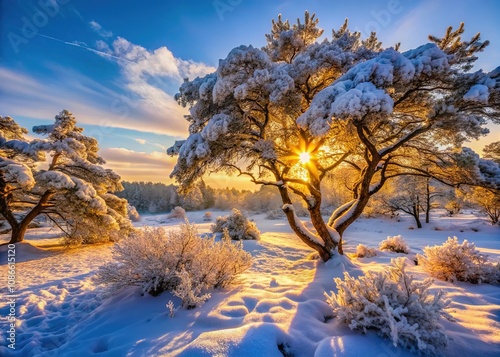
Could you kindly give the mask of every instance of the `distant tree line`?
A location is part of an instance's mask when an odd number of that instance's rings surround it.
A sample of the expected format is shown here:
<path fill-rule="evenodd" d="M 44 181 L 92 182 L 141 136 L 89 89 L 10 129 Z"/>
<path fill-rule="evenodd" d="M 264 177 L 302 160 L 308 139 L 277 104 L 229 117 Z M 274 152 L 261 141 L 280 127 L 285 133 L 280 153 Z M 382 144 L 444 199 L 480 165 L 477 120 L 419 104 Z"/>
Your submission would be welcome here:
<path fill-rule="evenodd" d="M 141 213 L 155 213 L 170 212 L 175 206 L 180 206 L 189 211 L 206 209 L 210 208 L 220 210 L 229 210 L 235 208 L 249 211 L 262 213 L 281 208 L 279 195 L 268 187 L 263 187 L 258 191 L 254 192 L 249 190 L 239 190 L 235 188 L 213 188 L 207 185 L 203 182 L 193 187 L 188 193 L 182 194 L 179 191 L 177 186 L 160 183 L 146 182 L 129 182 L 125 181 L 121 183 L 125 189 L 117 194 L 120 198 L 124 198 Z"/>
<path fill-rule="evenodd" d="M 244 190 L 239 190 L 235 188 L 213 188 L 202 182 L 186 193 L 182 194 L 177 185 L 148 182 L 129 182 L 122 182 L 124 190 L 115 194 L 119 197 L 124 198 L 141 213 L 166 213 L 179 206 L 189 211 L 208 209 L 225 210 L 237 209 L 259 213 L 267 213 L 270 219 L 285 217 L 281 209 L 282 203 L 278 192 L 269 186 L 261 186 L 258 191 Z M 399 213 L 406 213 L 414 218 L 418 228 L 422 227 L 421 214 L 426 223 L 430 223 L 430 211 L 434 209 L 445 209 L 450 216 L 458 213 L 465 208 L 472 208 L 482 210 L 494 224 L 498 222 L 499 205 L 485 190 L 465 188 L 459 190 L 442 184 L 424 177 L 414 177 L 409 180 L 395 180 L 371 200 L 365 212 L 365 216 L 395 216 Z M 350 193 L 350 187 L 352 183 L 348 175 L 344 173 L 345 181 L 342 185 L 338 185 L 338 178 L 334 178 L 325 180 L 323 189 L 325 198 L 322 205 L 323 214 L 331 214 Z M 297 212 L 306 211 L 306 207 L 296 207 Z"/>

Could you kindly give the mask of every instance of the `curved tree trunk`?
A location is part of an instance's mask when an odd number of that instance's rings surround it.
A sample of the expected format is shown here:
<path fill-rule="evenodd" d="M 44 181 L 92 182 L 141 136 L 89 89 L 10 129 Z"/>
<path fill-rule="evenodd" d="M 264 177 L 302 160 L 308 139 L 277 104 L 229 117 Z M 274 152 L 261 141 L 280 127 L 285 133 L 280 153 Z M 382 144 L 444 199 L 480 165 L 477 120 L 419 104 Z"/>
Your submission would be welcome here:
<path fill-rule="evenodd" d="M 12 229 L 10 244 L 18 243 L 24 241 L 24 236 L 28 228 L 28 226 L 33 220 L 36 217 L 40 214 L 47 205 L 49 201 L 55 193 L 49 190 L 44 193 L 41 197 L 37 204 L 28 212 L 21 222 L 18 222 L 15 218 L 6 200 L 0 200 L 0 212 L 7 220 L 11 226 Z"/>
<path fill-rule="evenodd" d="M 314 240 L 313 234 L 306 229 L 299 220 L 293 209 L 292 204 L 287 188 L 283 185 L 278 187 L 283 204 L 284 202 L 283 210 L 290 226 L 296 235 L 307 245 L 318 252 L 323 261 L 327 261 L 332 258 L 336 245 L 328 232 L 328 237 L 319 236 L 324 240 L 323 244 L 315 239 Z M 314 217 L 311 214 L 311 220 L 315 220 L 322 219 L 321 214 L 315 212 Z M 326 231 L 328 231 L 325 226 Z"/>
<path fill-rule="evenodd" d="M 12 226 L 11 237 L 9 244 L 12 244 L 21 242 L 24 240 L 24 236 L 28 227 L 29 222 L 25 224 L 18 224 L 13 227 Z"/>

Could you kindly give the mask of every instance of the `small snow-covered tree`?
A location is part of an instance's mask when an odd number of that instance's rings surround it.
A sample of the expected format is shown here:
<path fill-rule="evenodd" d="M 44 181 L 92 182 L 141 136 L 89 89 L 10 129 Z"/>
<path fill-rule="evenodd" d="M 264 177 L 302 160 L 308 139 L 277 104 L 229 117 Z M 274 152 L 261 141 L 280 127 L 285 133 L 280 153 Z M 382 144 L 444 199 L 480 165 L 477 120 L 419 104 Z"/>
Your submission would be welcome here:
<path fill-rule="evenodd" d="M 254 222 L 252 222 L 242 213 L 237 209 L 233 209 L 230 215 L 222 216 L 217 217 L 216 222 L 211 228 L 213 233 L 223 233 L 227 231 L 227 233 L 231 239 L 236 240 L 260 240 L 260 232 Z"/>
<path fill-rule="evenodd" d="M 220 62 L 216 72 L 184 83 L 176 97 L 181 105 L 190 107 L 188 139 L 167 150 L 169 154 L 179 154 L 172 176 L 188 191 L 206 173 L 221 171 L 246 176 L 256 184 L 273 186 L 278 190 L 288 222 L 298 237 L 318 252 L 323 260 L 329 260 L 337 251 L 342 254 L 342 234 L 362 213 L 370 198 L 384 186 L 387 180 L 403 175 L 431 176 L 438 180 L 455 180 L 449 169 L 455 164 L 453 150 L 468 139 L 479 137 L 488 131 L 484 127 L 488 120 L 499 123 L 500 69 L 487 73 L 480 71 L 468 73 L 481 50 L 489 43 L 481 42 L 479 34 L 468 41 L 462 41 L 463 24 L 455 31 L 450 27 L 443 38 L 431 37 L 430 42 L 412 50 L 401 52 L 394 48 L 383 49 L 375 34 L 363 41 L 358 32 L 351 32 L 345 24 L 328 38 L 317 42 L 322 33 L 315 18 L 306 13 L 304 21 L 293 25 L 279 18 L 274 22 L 265 47 L 240 46 L 234 49 Z M 350 200 L 341 204 L 326 222 L 322 215 L 322 181 L 330 173 L 349 166 L 353 172 Z M 293 210 L 293 194 L 306 205 L 314 230 L 307 230 Z"/>
<path fill-rule="evenodd" d="M 30 223 L 35 217 L 44 214 L 64 231 L 69 243 L 88 243 L 113 240 L 130 231 L 131 225 L 127 215 L 127 201 L 117 197 L 112 193 L 122 189 L 119 176 L 111 170 L 101 167 L 105 162 L 98 154 L 98 143 L 94 138 L 86 136 L 82 133 L 83 129 L 76 126 L 76 120 L 70 112 L 64 110 L 55 117 L 54 124 L 33 127 L 33 131 L 47 138 L 28 141 L 25 137 L 27 130 L 20 127 L 11 117 L 0 117 L 0 213 L 12 227 L 11 243 L 21 242 Z"/>

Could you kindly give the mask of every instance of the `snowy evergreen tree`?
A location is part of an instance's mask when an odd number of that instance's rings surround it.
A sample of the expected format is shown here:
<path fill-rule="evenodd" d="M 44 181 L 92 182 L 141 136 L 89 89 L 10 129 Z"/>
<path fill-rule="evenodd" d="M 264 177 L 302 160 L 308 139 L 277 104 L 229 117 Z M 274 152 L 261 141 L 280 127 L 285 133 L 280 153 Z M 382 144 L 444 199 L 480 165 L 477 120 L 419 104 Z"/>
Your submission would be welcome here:
<path fill-rule="evenodd" d="M 96 140 L 83 134 L 83 129 L 76 126 L 76 121 L 72 113 L 64 110 L 55 117 L 55 123 L 51 125 L 34 126 L 33 131 L 47 138 L 29 141 L 25 136 L 27 130 L 21 127 L 10 117 L 0 117 L 0 213 L 12 227 L 11 243 L 21 242 L 29 225 L 35 217 L 43 214 L 63 230 L 71 243 L 88 243 L 118 239 L 118 235 L 130 231 L 131 225 L 127 215 L 127 201 L 117 197 L 112 193 L 122 189 L 119 176 L 111 170 L 101 167 L 105 162 L 98 154 L 98 144 Z"/>
<path fill-rule="evenodd" d="M 323 260 L 329 260 L 337 251 L 342 254 L 342 234 L 362 213 L 370 198 L 382 188 L 388 179 L 403 175 L 426 175 L 442 181 L 453 179 L 448 170 L 461 155 L 452 153 L 467 140 L 480 137 L 488 131 L 483 127 L 489 120 L 499 123 L 500 85 L 500 69 L 489 73 L 468 71 L 488 42 L 481 42 L 478 34 L 470 41 L 462 41 L 463 24 L 457 31 L 448 30 L 444 38 L 430 37 L 431 42 L 402 53 L 394 48 L 383 49 L 374 34 L 363 42 L 358 32 L 350 32 L 346 23 L 328 39 L 316 42 L 323 31 L 317 28 L 318 21 L 306 13 L 305 22 L 292 25 L 278 18 L 267 38 L 267 46 L 261 49 L 246 45 L 235 48 L 220 62 L 216 72 L 184 83 L 176 97 L 181 105 L 190 107 L 189 136 L 186 141 L 169 149 L 168 153 L 180 155 L 172 175 L 187 191 L 206 173 L 222 171 L 247 176 L 256 184 L 275 186 L 281 197 L 285 214 L 292 229 L 307 245 L 318 251 Z M 331 172 L 347 166 L 351 167 L 355 173 L 351 199 L 338 207 L 326 223 L 322 216 L 322 181 Z M 293 211 L 292 192 L 306 204 L 314 231 L 308 230 Z"/>

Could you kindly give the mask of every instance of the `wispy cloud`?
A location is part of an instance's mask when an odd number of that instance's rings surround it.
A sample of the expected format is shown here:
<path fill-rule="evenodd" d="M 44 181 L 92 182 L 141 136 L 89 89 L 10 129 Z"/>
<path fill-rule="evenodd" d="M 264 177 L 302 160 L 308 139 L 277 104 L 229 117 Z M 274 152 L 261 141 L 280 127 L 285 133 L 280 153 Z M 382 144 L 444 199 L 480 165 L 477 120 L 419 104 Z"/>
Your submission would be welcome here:
<path fill-rule="evenodd" d="M 167 148 L 167 147 L 159 143 L 154 143 L 153 145 L 159 148 L 165 152 L 166 152 Z"/>
<path fill-rule="evenodd" d="M 124 148 L 108 148 L 100 151 L 101 156 L 107 161 L 107 167 L 111 168 L 121 176 L 123 180 L 134 181 L 148 181 L 170 183 L 174 182 L 169 177 L 177 159 L 167 156 L 165 152 L 159 152 L 155 151 L 150 153 L 135 151 Z"/>
<path fill-rule="evenodd" d="M 117 59 L 122 71 L 127 88 L 138 96 L 147 104 L 147 108 L 152 112 L 160 111 L 165 113 L 165 108 L 175 104 L 175 100 L 170 92 L 173 88 L 177 89 L 182 82 L 184 78 L 194 78 L 198 76 L 203 76 L 216 70 L 214 68 L 203 63 L 177 58 L 172 53 L 167 47 L 163 46 L 155 50 L 150 51 L 141 46 L 132 43 L 122 37 L 118 37 L 110 46 L 103 41 L 96 43 L 98 49 L 109 54 L 111 59 Z M 166 120 L 170 119 L 166 116 Z"/>
<path fill-rule="evenodd" d="M 113 127 L 168 135 L 177 137 L 186 135 L 188 125 L 183 116 L 187 114 L 187 110 L 178 105 L 172 98 L 170 102 L 162 103 L 162 110 L 154 110 L 149 107 L 147 101 L 113 90 L 94 80 L 76 71 L 58 66 L 49 67 L 47 78 L 34 78 L 22 72 L 0 67 L 0 83 L 9 83 L 8 89 L 0 88 L 0 95 L 2 99 L 2 106 L 0 115 L 21 116 L 36 119 L 44 119 L 53 118 L 61 109 L 67 109 L 73 112 L 80 124 L 91 124 L 102 128 L 106 133 Z M 64 86 L 59 85 L 64 82 Z"/>
<path fill-rule="evenodd" d="M 102 37 L 107 38 L 109 38 L 113 36 L 113 32 L 106 30 L 98 23 L 95 21 L 93 20 L 89 22 L 89 24 L 90 28 Z"/>
<path fill-rule="evenodd" d="M 134 139 L 135 141 L 142 145 L 144 145 L 146 142 L 146 140 L 138 138 Z"/>

